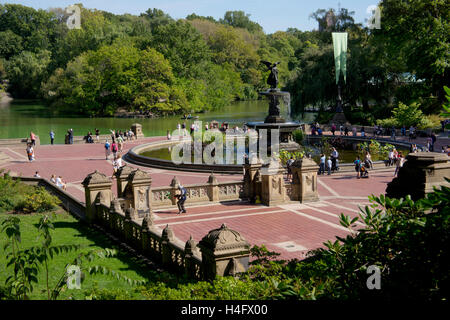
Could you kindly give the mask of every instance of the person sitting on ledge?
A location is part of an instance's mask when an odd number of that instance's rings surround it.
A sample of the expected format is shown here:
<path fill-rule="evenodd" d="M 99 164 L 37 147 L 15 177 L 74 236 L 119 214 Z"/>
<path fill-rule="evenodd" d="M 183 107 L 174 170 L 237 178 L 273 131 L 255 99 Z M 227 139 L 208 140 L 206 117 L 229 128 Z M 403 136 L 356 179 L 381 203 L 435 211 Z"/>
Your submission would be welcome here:
<path fill-rule="evenodd" d="M 64 183 L 61 176 L 60 176 L 56 178 L 56 186 L 57 186 L 62 189 L 65 190 L 66 190 L 66 183 Z"/>

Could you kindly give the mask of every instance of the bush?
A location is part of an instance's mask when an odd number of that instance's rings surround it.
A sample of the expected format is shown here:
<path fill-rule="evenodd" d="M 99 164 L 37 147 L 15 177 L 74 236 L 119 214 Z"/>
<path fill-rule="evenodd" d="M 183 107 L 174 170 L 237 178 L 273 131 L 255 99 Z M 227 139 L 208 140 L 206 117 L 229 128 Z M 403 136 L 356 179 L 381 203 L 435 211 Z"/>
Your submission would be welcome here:
<path fill-rule="evenodd" d="M 25 196 L 25 198 L 18 202 L 15 207 L 15 211 L 19 212 L 28 213 L 32 213 L 36 212 L 39 213 L 54 210 L 61 202 L 58 197 L 52 195 L 42 187 L 35 187 L 33 191 Z"/>
<path fill-rule="evenodd" d="M 387 128 L 393 127 L 393 126 L 398 128 L 404 126 L 407 128 L 411 126 L 417 127 L 420 131 L 421 130 L 437 127 L 440 125 L 440 117 L 435 115 L 425 116 L 420 109 L 420 103 L 413 103 L 409 105 L 406 105 L 400 102 L 398 107 L 394 108 L 392 112 L 393 116 L 389 118 L 377 120 L 377 124 Z"/>
<path fill-rule="evenodd" d="M 304 137 L 304 132 L 300 129 L 294 130 L 292 134 L 295 141 L 296 142 L 300 144 L 302 144 Z"/>
<path fill-rule="evenodd" d="M 28 193 L 34 188 L 19 182 L 18 180 L 14 180 L 10 177 L 8 173 L 4 173 L 4 171 L 0 169 L 0 212 L 7 212 L 12 211 L 19 201 L 20 202 L 24 197 Z"/>

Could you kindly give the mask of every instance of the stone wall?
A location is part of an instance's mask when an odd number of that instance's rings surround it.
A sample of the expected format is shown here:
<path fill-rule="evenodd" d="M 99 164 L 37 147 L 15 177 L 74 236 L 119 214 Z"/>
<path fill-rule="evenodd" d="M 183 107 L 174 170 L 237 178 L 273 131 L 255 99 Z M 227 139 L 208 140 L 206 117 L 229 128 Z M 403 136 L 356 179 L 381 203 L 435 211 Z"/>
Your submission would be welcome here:
<path fill-rule="evenodd" d="M 105 175 L 96 171 L 88 175 L 83 182 L 86 198 L 86 212 L 87 220 L 91 223 L 99 225 L 149 258 L 163 265 L 165 269 L 196 279 L 210 279 L 218 275 L 232 275 L 246 270 L 248 266 L 250 244 L 237 232 L 226 227 L 212 230 L 200 241 L 206 245 L 200 251 L 192 237 L 185 243 L 179 242 L 168 224 L 162 231 L 154 227 L 152 209 L 157 207 L 177 205 L 174 195 L 179 183 L 175 177 L 169 187 L 151 189 L 151 178 L 149 174 L 139 169 L 123 167 L 116 174 L 119 192 L 123 197 L 115 198 L 111 193 L 112 180 Z M 186 186 L 189 203 L 239 199 L 242 192 L 241 184 L 235 182 L 219 184 L 212 174 L 206 184 Z M 223 242 L 224 233 L 231 233 L 234 237 L 229 237 Z M 231 241 L 232 243 L 224 252 L 223 245 Z M 221 237 L 221 241 L 216 240 Z"/>
<path fill-rule="evenodd" d="M 162 265 L 166 270 L 198 280 L 204 280 L 213 279 L 218 275 L 222 276 L 233 275 L 247 270 L 248 266 L 250 245 L 237 231 L 231 230 L 223 226 L 218 229 L 211 230 L 201 241 L 204 247 L 198 247 L 196 242 L 191 237 L 185 244 L 177 240 L 169 224 L 161 231 L 154 226 L 152 214 L 147 214 L 141 222 L 132 207 L 123 212 L 119 200 L 114 199 L 108 207 L 98 198 L 95 203 L 95 212 L 94 221 L 115 236 L 128 244 L 145 256 Z M 225 241 L 217 241 L 218 238 L 223 239 L 222 231 L 230 233 L 235 237 L 227 237 Z M 222 251 L 220 255 L 216 253 Z"/>

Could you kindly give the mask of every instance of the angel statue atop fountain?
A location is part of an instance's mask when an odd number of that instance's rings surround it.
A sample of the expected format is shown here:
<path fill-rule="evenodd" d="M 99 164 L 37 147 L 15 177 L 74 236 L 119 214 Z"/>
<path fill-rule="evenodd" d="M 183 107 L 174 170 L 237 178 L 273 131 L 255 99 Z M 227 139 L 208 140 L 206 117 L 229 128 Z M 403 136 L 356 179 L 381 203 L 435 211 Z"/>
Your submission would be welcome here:
<path fill-rule="evenodd" d="M 267 80 L 267 84 L 269 84 L 271 89 L 276 89 L 278 85 L 278 70 L 276 66 L 281 63 L 279 62 L 273 63 L 266 61 L 261 60 L 260 62 L 267 66 L 268 70 L 272 71 L 271 72 Z"/>

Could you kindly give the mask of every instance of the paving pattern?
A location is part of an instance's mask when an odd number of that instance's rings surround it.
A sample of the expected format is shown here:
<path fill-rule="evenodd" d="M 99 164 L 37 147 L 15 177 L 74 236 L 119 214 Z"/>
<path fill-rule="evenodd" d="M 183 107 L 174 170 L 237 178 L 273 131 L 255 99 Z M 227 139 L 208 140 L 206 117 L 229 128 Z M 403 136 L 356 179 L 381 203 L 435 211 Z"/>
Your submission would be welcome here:
<path fill-rule="evenodd" d="M 191 206 L 186 202 L 187 213 L 178 215 L 176 208 L 155 210 L 155 225 L 161 229 L 169 224 L 174 232 L 175 237 L 184 242 L 192 235 L 197 242 L 210 230 L 218 228 L 224 223 L 231 228 L 237 230 L 253 245 L 265 245 L 268 249 L 281 253 L 280 259 L 302 259 L 309 250 L 319 248 L 328 240 L 334 241 L 336 236 L 345 237 L 351 232 L 339 224 L 339 215 L 343 213 L 352 217 L 358 216 L 359 207 L 369 204 L 368 196 L 372 194 L 378 195 L 385 192 L 386 184 L 393 179 L 393 169 L 386 170 L 370 172 L 370 179 L 356 179 L 356 174 L 347 173 L 319 176 L 318 180 L 319 202 L 306 204 L 288 203 L 279 206 L 269 207 L 242 202 L 209 204 Z M 112 176 L 112 160 L 105 160 L 103 144 L 77 144 L 75 145 L 43 145 L 36 148 L 36 161 L 29 163 L 24 148 L 0 148 L 0 169 L 9 170 L 23 176 L 33 176 L 36 170 L 41 176 L 49 179 L 52 174 L 61 175 L 67 183 L 67 191 L 84 202 L 84 190 L 80 183 L 86 175 L 96 170 Z M 171 180 L 176 175 L 183 185 L 206 183 L 209 173 L 196 173 L 139 167 L 151 174 L 153 187 L 169 185 Z M 139 144 L 165 139 L 161 137 L 152 137 L 125 143 L 124 152 Z M 219 182 L 243 180 L 241 175 L 216 175 Z M 114 193 L 117 186 L 113 183 Z"/>

